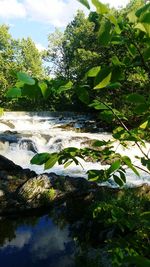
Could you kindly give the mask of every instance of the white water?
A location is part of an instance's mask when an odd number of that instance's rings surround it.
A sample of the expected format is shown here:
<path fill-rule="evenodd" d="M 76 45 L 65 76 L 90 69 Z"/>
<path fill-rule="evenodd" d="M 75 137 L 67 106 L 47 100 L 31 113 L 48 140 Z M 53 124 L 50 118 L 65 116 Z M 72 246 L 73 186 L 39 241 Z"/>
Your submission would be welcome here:
<path fill-rule="evenodd" d="M 90 124 L 94 124 L 92 118 L 84 115 L 80 115 L 73 113 L 39 113 L 13 112 L 6 112 L 0 119 L 0 153 L 24 168 L 29 168 L 36 171 L 38 173 L 44 173 L 43 166 L 30 165 L 30 159 L 34 156 L 35 152 L 41 153 L 42 152 L 55 152 L 67 147 L 76 147 L 80 148 L 85 147 L 87 142 L 94 139 L 101 140 L 111 140 L 111 134 L 103 132 L 97 133 L 90 133 L 80 132 L 81 128 Z M 58 174 L 69 175 L 76 177 L 78 176 L 82 177 L 86 177 L 87 170 L 92 169 L 106 168 L 99 163 L 96 163 L 80 161 L 84 169 L 79 166 L 71 165 L 66 169 L 62 166 L 55 165 L 49 172 L 54 172 Z M 141 177 L 138 177 L 128 170 L 127 182 L 128 186 L 137 185 L 145 182 L 150 184 L 150 176 L 141 171 Z M 130 149 L 125 149 L 119 145 L 117 152 L 129 156 L 136 163 L 135 155 L 141 156 L 141 152 L 136 147 L 132 147 L 132 142 Z M 69 124 L 74 127 L 68 130 L 63 129 L 63 126 Z M 146 143 L 147 148 L 144 150 L 149 150 L 150 144 Z M 12 136 L 11 132 L 15 132 Z"/>

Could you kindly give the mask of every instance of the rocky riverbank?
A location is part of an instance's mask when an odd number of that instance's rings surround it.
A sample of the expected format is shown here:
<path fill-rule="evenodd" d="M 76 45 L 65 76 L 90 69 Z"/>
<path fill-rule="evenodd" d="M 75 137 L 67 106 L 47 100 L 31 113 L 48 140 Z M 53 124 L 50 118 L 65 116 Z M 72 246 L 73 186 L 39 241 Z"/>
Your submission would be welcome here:
<path fill-rule="evenodd" d="M 67 176 L 59 176 L 53 173 L 47 173 L 40 175 L 38 175 L 34 172 L 28 169 L 24 169 L 14 163 L 8 159 L 0 155 L 0 214 L 2 215 L 16 213 L 33 209 L 42 208 L 50 206 L 61 202 L 65 202 L 67 198 L 72 198 L 78 201 L 79 199 L 90 203 L 95 200 L 101 200 L 105 194 L 112 194 L 117 196 L 124 194 L 125 190 L 123 189 L 116 189 L 104 186 L 98 186 L 97 184 L 89 182 L 83 178 L 74 178 Z M 141 185 L 141 186 L 130 189 L 137 195 L 146 195 L 150 198 L 150 187 L 146 184 Z"/>

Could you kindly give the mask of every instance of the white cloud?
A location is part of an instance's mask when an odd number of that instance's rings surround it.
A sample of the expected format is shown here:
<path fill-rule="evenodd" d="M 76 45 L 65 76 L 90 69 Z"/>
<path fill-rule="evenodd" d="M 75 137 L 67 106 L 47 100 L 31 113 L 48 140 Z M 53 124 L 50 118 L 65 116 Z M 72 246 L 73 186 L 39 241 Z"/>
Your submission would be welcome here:
<path fill-rule="evenodd" d="M 26 10 L 27 10 L 28 17 L 33 20 L 35 20 L 51 24 L 56 27 L 62 27 L 66 26 L 68 22 L 72 19 L 77 10 L 82 8 L 83 9 L 87 11 L 77 0 L 70 0 L 66 2 L 62 0 L 25 0 L 24 2 Z"/>
<path fill-rule="evenodd" d="M 0 17 L 9 19 L 10 18 L 17 18 L 26 17 L 31 20 L 36 21 L 41 21 L 39 22 L 50 24 L 56 27 L 63 27 L 67 25 L 69 21 L 71 21 L 73 17 L 78 9 L 81 9 L 88 14 L 88 10 L 81 4 L 76 0 L 19 0 L 0 0 Z M 130 1 L 128 0 L 122 0 L 121 3 L 117 0 L 100 0 L 104 3 L 109 3 L 111 7 L 112 6 L 118 7 L 119 6 L 124 6 Z"/>
<path fill-rule="evenodd" d="M 16 0 L 0 0 L 0 17 L 7 19 L 12 18 L 21 18 L 26 16 L 26 12 L 25 7 L 23 4 L 24 3 L 20 3 Z"/>
<path fill-rule="evenodd" d="M 41 52 L 47 49 L 40 43 L 35 43 L 36 48 L 40 51 L 38 52 Z"/>

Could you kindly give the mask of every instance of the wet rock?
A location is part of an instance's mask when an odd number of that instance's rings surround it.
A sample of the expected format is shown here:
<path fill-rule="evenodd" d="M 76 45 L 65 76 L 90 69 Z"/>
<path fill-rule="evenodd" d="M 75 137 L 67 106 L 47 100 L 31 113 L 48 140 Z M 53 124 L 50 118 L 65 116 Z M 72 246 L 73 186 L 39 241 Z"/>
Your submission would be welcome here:
<path fill-rule="evenodd" d="M 76 202 L 82 203 L 82 202 L 90 204 L 91 202 L 96 201 L 103 201 L 107 195 L 119 197 L 125 194 L 125 189 L 107 187 L 105 186 L 100 186 L 95 183 L 90 182 L 83 178 L 75 178 L 67 176 L 60 176 L 53 173 L 38 175 L 28 169 L 23 169 L 19 166 L 15 164 L 11 161 L 0 155 L 0 214 L 12 213 L 17 213 L 20 211 L 35 209 L 43 207 L 47 207 L 51 205 L 55 204 L 61 201 L 63 203 L 68 200 L 73 200 Z M 128 189 L 135 195 L 140 197 L 144 196 L 150 199 L 150 186 L 146 184 L 136 187 Z"/>
<path fill-rule="evenodd" d="M 7 126 L 12 129 L 16 128 L 15 127 L 13 123 L 9 121 L 5 121 L 1 120 L 0 123 L 1 123 Z"/>
<path fill-rule="evenodd" d="M 22 139 L 19 144 L 19 147 L 23 149 L 25 149 L 29 151 L 33 151 L 31 152 L 36 153 L 38 152 L 38 150 L 35 143 L 31 140 L 29 139 Z"/>
<path fill-rule="evenodd" d="M 0 170 L 7 171 L 10 173 L 18 172 L 22 170 L 22 168 L 14 163 L 14 162 L 1 155 L 0 156 Z"/>
<path fill-rule="evenodd" d="M 17 197 L 22 201 L 23 201 L 29 205 L 30 205 L 31 208 L 34 208 L 39 207 L 43 205 L 42 200 L 46 193 L 48 194 L 49 189 L 50 191 L 51 185 L 50 180 L 48 176 L 46 175 L 39 175 L 39 176 L 32 178 L 34 179 L 29 179 L 19 190 L 17 194 Z"/>

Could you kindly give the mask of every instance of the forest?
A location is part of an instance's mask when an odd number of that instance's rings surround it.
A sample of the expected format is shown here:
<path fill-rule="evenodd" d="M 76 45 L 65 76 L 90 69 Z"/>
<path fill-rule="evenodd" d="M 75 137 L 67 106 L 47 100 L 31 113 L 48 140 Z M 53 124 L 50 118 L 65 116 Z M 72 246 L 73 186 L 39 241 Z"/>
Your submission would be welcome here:
<path fill-rule="evenodd" d="M 133 190 L 126 187 L 127 168 L 138 177 L 141 171 L 150 176 L 150 152 L 147 146 L 150 136 L 150 2 L 142 0 L 132 0 L 125 8 L 119 9 L 111 8 L 97 0 L 92 0 L 95 11 L 90 10 L 90 0 L 77 0 L 90 11 L 88 17 L 79 10 L 72 21 L 67 25 L 63 32 L 58 29 L 48 35 L 48 49 L 40 52 L 31 38 L 17 40 L 13 38 L 9 32 L 9 26 L 0 24 L 0 103 L 1 113 L 8 111 L 70 111 L 93 115 L 97 124 L 103 124 L 103 129 L 112 133 L 112 140 L 95 140 L 84 148 L 68 147 L 52 153 L 48 152 L 34 154 L 30 164 L 43 165 L 46 171 L 51 169 L 55 164 L 62 165 L 66 168 L 73 164 L 80 165 L 80 159 L 85 160 L 89 158 L 95 162 L 105 162 L 108 166 L 103 169 L 92 169 L 87 171 L 88 180 L 92 187 L 94 182 L 97 186 L 112 179 L 117 186 L 116 192 L 109 190 L 105 194 L 101 192 L 99 196 L 94 195 L 84 213 L 80 227 L 80 236 L 76 228 L 74 234 L 82 249 L 79 254 L 77 262 L 78 266 L 92 267 L 97 266 L 133 266 L 146 267 L 150 266 L 150 189 L 148 183 L 143 191 Z M 116 142 L 125 148 L 131 145 L 139 150 L 136 157 L 140 165 L 134 163 L 129 156 L 124 156 L 116 150 Z M 89 252 L 92 246 L 99 249 L 97 254 L 93 257 Z M 51 189 L 51 199 L 54 193 Z"/>

